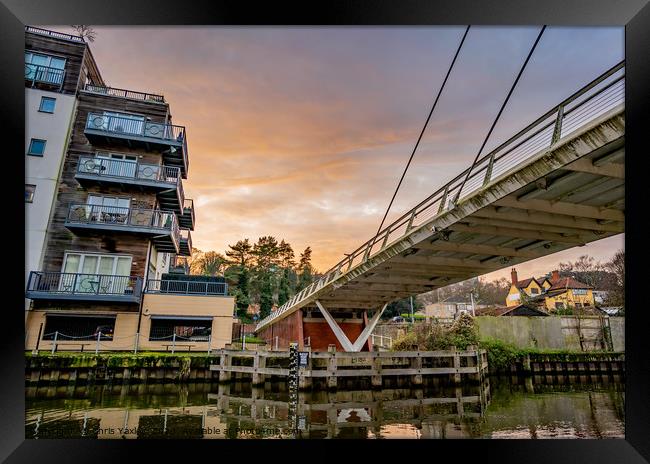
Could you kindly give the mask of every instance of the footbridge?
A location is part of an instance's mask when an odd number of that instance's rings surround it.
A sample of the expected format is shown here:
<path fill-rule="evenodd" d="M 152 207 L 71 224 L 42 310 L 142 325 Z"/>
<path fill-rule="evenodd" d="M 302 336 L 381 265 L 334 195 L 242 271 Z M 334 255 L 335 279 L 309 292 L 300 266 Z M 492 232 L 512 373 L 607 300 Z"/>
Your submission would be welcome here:
<path fill-rule="evenodd" d="M 342 259 L 314 283 L 297 294 L 256 326 L 256 333 L 272 346 L 285 347 L 291 342 L 325 351 L 333 343 L 339 351 L 371 350 L 369 337 L 387 304 L 398 299 L 426 292 L 477 276 L 624 232 L 624 195 L 625 123 L 624 105 L 625 67 L 621 62 L 561 102 L 486 155 Z"/>

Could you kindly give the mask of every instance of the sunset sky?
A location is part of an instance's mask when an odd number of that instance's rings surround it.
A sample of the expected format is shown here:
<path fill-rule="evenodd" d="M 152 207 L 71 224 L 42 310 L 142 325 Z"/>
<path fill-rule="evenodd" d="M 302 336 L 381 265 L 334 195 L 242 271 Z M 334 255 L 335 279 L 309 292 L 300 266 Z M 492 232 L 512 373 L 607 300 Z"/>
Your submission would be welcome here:
<path fill-rule="evenodd" d="M 199 249 L 223 252 L 228 245 L 248 236 L 253 241 L 265 234 L 290 241 L 297 254 L 308 245 L 313 249 L 313 264 L 322 272 L 374 235 L 462 35 L 465 27 L 95 27 L 97 38 L 90 46 L 108 86 L 163 94 L 171 107 L 174 123 L 187 126 L 190 163 L 189 176 L 184 186 L 187 197 L 195 199 L 197 228 L 192 234 L 193 244 Z M 534 27 L 472 27 L 452 75 L 387 220 L 396 218 L 466 168 L 475 155 L 540 28 Z M 570 28 L 548 27 L 485 150 L 497 145 L 624 57 L 624 28 Z M 544 274 L 559 261 L 572 260 L 586 252 L 605 262 L 624 244 L 622 235 L 516 266 L 521 277 Z M 486 276 L 492 278 L 509 275 L 509 268 Z M 71 33 L 69 26 L 44 26 Z"/>

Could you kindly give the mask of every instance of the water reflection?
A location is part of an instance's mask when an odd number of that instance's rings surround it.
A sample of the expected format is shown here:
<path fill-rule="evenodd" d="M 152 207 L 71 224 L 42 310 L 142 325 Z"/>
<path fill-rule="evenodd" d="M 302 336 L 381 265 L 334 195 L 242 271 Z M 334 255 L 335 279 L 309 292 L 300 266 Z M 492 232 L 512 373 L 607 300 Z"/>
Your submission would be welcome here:
<path fill-rule="evenodd" d="M 251 388 L 249 384 L 130 385 L 85 387 L 30 387 L 26 389 L 26 438 L 96 438 L 100 439 L 163 438 L 544 438 L 624 438 L 624 394 L 622 380 L 614 377 L 580 378 L 540 377 L 524 379 L 489 379 L 481 384 L 460 387 L 440 386 L 421 389 L 386 389 L 378 391 L 299 392 L 297 404 L 290 408 L 288 391 L 283 383 L 268 383 L 262 388 Z"/>

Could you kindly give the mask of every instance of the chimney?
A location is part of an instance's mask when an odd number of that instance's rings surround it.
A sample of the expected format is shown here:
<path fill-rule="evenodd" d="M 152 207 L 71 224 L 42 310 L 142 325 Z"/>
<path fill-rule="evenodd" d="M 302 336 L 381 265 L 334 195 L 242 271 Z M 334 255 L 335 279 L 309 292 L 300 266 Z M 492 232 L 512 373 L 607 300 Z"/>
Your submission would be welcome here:
<path fill-rule="evenodd" d="M 517 272 L 515 268 L 512 268 L 511 272 L 511 276 L 512 284 L 515 285 L 517 284 L 518 280 Z"/>
<path fill-rule="evenodd" d="M 558 270 L 553 270 L 555 271 L 552 271 L 551 281 L 552 283 L 556 282 L 560 279 L 559 272 Z"/>

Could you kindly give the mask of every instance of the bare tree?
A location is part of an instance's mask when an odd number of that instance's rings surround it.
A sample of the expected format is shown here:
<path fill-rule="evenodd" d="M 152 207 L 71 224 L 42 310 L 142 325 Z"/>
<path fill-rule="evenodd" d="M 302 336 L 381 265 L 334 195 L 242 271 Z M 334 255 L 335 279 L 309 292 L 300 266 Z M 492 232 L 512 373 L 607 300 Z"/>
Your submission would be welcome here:
<path fill-rule="evenodd" d="M 94 41 L 96 37 L 96 32 L 91 26 L 83 25 L 72 25 L 71 27 L 76 31 L 78 35 L 85 39 L 86 39 L 90 42 Z"/>

